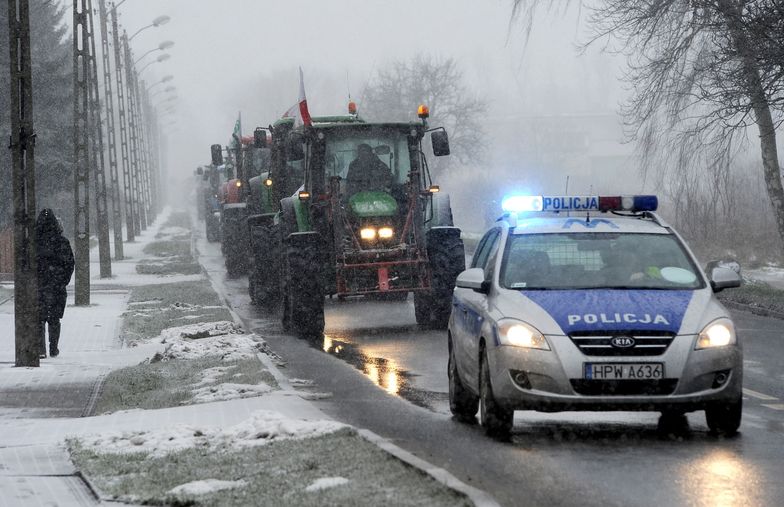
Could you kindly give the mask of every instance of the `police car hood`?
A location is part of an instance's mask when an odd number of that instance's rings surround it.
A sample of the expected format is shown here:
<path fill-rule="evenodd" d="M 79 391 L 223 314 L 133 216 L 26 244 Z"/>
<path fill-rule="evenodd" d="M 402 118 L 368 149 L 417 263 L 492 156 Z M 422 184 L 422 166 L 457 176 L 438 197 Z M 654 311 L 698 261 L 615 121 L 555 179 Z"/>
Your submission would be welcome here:
<path fill-rule="evenodd" d="M 508 291 L 507 297 L 498 298 L 498 310 L 506 317 L 525 320 L 546 335 L 564 335 L 620 332 L 694 334 L 699 333 L 706 324 L 716 318 L 726 316 L 728 312 L 713 298 L 711 289 L 685 290 L 590 289 L 586 290 L 538 290 Z"/>

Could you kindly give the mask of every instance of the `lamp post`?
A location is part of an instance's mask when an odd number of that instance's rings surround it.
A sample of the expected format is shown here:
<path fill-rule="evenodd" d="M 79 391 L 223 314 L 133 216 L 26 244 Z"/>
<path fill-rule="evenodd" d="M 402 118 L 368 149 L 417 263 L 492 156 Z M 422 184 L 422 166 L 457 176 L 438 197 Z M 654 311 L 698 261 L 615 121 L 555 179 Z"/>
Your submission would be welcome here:
<path fill-rule="evenodd" d="M 174 41 L 165 41 L 160 43 L 157 47 L 151 49 L 138 58 L 134 63 L 135 66 L 137 64 L 148 55 L 156 51 L 163 51 L 169 49 L 174 46 Z"/>
<path fill-rule="evenodd" d="M 141 185 L 149 160 L 145 150 L 143 115 L 138 80 L 138 73 L 134 68 L 134 62 L 130 49 L 130 41 L 146 29 L 162 26 L 170 21 L 170 17 L 163 15 L 155 18 L 151 23 L 140 28 L 129 37 L 124 31 L 122 38 L 122 46 L 125 65 L 125 91 L 127 95 L 128 110 L 125 115 L 127 139 L 125 148 L 129 165 L 127 173 L 124 177 L 128 233 L 129 238 L 135 237 L 141 230 L 146 228 L 148 218 L 144 212 L 146 207 L 142 201 L 143 197 Z M 115 35 L 119 33 L 116 24 L 116 8 L 126 0 L 123 0 L 113 8 L 112 16 Z M 173 45 L 172 41 L 164 41 L 155 50 L 165 49 Z"/>
<path fill-rule="evenodd" d="M 147 29 L 154 27 L 158 27 L 164 25 L 170 21 L 170 17 L 166 15 L 162 15 L 157 17 L 148 25 L 144 26 L 139 29 L 131 36 L 128 39 L 129 42 L 135 38 L 138 34 Z"/>
<path fill-rule="evenodd" d="M 175 91 L 178 89 L 174 86 L 169 86 L 165 88 L 164 89 L 158 90 L 154 93 L 150 94 L 150 98 L 154 97 L 162 93 Z"/>
<path fill-rule="evenodd" d="M 124 254 L 122 232 L 122 215 L 117 145 L 113 87 L 111 75 L 108 33 L 108 15 L 106 7 L 106 0 L 99 0 L 99 17 L 101 28 L 102 67 L 104 82 L 104 91 L 106 114 L 106 122 L 109 168 L 112 194 L 112 224 L 114 239 L 115 260 L 124 260 Z M 122 85 L 118 81 L 118 88 Z"/>
<path fill-rule="evenodd" d="M 150 62 L 149 62 L 140 69 L 137 72 L 137 74 L 141 75 L 141 73 L 151 65 L 155 63 L 160 63 L 167 60 L 171 58 L 171 54 L 165 53 L 160 55 L 156 58 L 156 59 Z"/>

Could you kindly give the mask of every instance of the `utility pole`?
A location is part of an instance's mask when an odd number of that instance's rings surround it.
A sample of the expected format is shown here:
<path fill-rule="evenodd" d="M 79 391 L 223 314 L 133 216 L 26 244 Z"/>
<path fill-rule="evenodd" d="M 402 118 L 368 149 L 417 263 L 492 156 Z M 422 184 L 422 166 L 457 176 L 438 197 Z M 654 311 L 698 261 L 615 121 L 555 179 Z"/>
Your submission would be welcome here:
<path fill-rule="evenodd" d="M 135 235 L 138 235 L 141 230 L 141 216 L 142 210 L 140 204 L 138 189 L 138 182 L 140 171 L 140 161 L 139 144 L 136 111 L 136 97 L 135 88 L 136 78 L 133 67 L 133 59 L 131 55 L 128 40 L 127 33 L 123 32 L 123 41 L 125 60 L 127 94 L 128 102 L 128 109 L 127 113 L 130 142 L 130 158 L 132 167 L 130 191 L 133 197 L 135 213 L 133 226 Z"/>
<path fill-rule="evenodd" d="M 90 89 L 90 135 L 93 160 L 94 180 L 96 198 L 95 202 L 98 231 L 99 251 L 99 269 L 101 278 L 111 278 L 111 258 L 106 188 L 103 130 L 98 82 L 97 60 L 95 49 L 95 29 L 92 5 L 92 0 L 86 0 L 86 8 L 89 44 L 88 63 L 90 70 L 88 77 Z"/>
<path fill-rule="evenodd" d="M 14 235 L 15 363 L 17 367 L 40 367 L 41 342 L 38 331 L 38 314 L 37 268 L 35 246 L 35 178 L 34 155 L 35 135 L 33 125 L 33 115 L 29 15 L 29 0 L 8 0 L 8 9 L 10 53 L 11 101 L 11 131 L 10 148 L 12 152 L 13 171 Z"/>
<path fill-rule="evenodd" d="M 123 80 L 121 47 L 117 17 L 116 7 L 113 3 L 110 10 L 112 23 L 112 43 L 114 51 L 118 101 L 118 117 L 120 125 L 121 153 L 123 168 L 123 194 L 125 206 L 126 236 L 128 242 L 133 242 L 135 238 L 134 215 L 134 208 L 131 183 L 132 179 L 132 169 L 129 150 L 128 117 L 126 109 L 126 87 Z"/>
<path fill-rule="evenodd" d="M 108 35 L 108 16 L 106 6 L 106 0 L 99 0 L 99 18 L 101 26 L 101 39 L 102 65 L 105 95 L 108 153 L 113 204 L 112 208 L 115 260 L 123 260 L 124 254 L 122 231 L 122 214 L 118 168 L 116 133 L 113 88 L 111 74 Z"/>
<path fill-rule="evenodd" d="M 91 166 L 90 147 L 90 97 L 89 32 L 87 20 L 87 0 L 73 0 L 73 34 L 74 132 L 75 165 L 74 169 L 75 231 L 74 237 L 75 247 L 75 305 L 86 306 L 90 304 L 89 219 L 89 178 Z"/>

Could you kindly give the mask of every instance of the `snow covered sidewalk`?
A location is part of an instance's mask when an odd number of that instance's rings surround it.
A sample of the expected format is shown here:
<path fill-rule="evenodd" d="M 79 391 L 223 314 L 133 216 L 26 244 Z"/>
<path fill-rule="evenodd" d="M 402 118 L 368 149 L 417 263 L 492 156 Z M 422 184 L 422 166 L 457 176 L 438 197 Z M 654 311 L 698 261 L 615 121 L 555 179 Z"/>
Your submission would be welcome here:
<path fill-rule="evenodd" d="M 219 319 L 227 310 L 190 293 L 210 284 L 204 275 L 168 275 L 164 242 L 187 242 L 187 229 L 161 225 L 168 221 L 168 211 L 133 244 L 126 245 L 127 260 L 114 264 L 114 278 L 98 280 L 97 258 L 93 264 L 92 305 L 84 308 L 69 306 L 62 322 L 61 357 L 44 359 L 40 368 L 13 368 L 13 300 L 0 306 L 0 505 L 90 505 L 108 502 L 205 502 L 212 505 L 261 503 L 347 505 L 362 499 L 394 504 L 467 505 L 471 502 L 451 487 L 458 481 L 445 480 L 430 468 L 388 442 L 330 419 L 307 400 L 324 394 L 308 391 L 313 386 L 305 380 L 289 381 L 275 367 L 276 358 L 261 337 L 243 333 L 236 323 Z M 143 372 L 161 366 L 165 387 L 187 393 L 185 399 L 172 397 L 148 410 L 137 408 L 92 416 L 97 400 L 109 399 L 110 385 L 125 385 L 111 380 L 122 371 Z M 185 364 L 193 369 L 176 384 L 165 376 L 168 363 L 181 373 Z M 160 271 L 156 276 L 135 268 L 142 264 Z M 258 365 L 240 373 L 242 361 Z M 159 251 L 153 255 L 147 247 L 157 240 Z M 191 299 L 181 293 L 187 285 Z M 78 472 L 71 459 L 80 463 Z"/>

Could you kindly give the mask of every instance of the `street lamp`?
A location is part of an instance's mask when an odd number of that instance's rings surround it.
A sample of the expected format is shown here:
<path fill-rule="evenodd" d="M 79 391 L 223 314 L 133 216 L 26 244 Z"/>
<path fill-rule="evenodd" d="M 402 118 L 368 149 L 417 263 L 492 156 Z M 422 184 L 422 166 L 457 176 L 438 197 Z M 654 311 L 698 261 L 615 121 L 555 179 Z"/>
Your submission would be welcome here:
<path fill-rule="evenodd" d="M 145 53 L 134 62 L 134 65 L 138 64 L 140 61 L 148 55 L 156 51 L 162 51 L 170 48 L 174 46 L 174 41 L 163 41 L 156 47 L 150 50 Z"/>
<path fill-rule="evenodd" d="M 159 90 L 154 93 L 150 94 L 150 98 L 154 97 L 162 93 L 168 92 L 172 92 L 177 90 L 176 86 L 171 85 L 169 86 L 168 86 L 164 89 Z"/>
<path fill-rule="evenodd" d="M 158 85 L 171 81 L 174 77 L 173 75 L 168 75 L 166 76 L 165 76 L 159 81 L 149 86 L 147 89 L 148 92 L 153 88 Z"/>
<path fill-rule="evenodd" d="M 138 30 L 129 38 L 129 43 L 136 36 L 143 31 L 149 28 L 154 27 L 158 27 L 163 25 L 169 22 L 171 18 L 166 15 L 156 17 L 151 24 L 144 26 Z"/>
<path fill-rule="evenodd" d="M 157 108 L 162 105 L 168 103 L 166 102 L 171 102 L 177 100 L 179 96 L 175 95 L 172 95 L 160 101 L 153 105 L 154 108 Z"/>
<path fill-rule="evenodd" d="M 151 65 L 155 63 L 159 63 L 167 60 L 171 58 L 171 55 L 167 53 L 162 53 L 164 54 L 159 55 L 156 59 L 150 62 L 137 71 L 137 75 L 141 75 L 142 72 Z"/>

